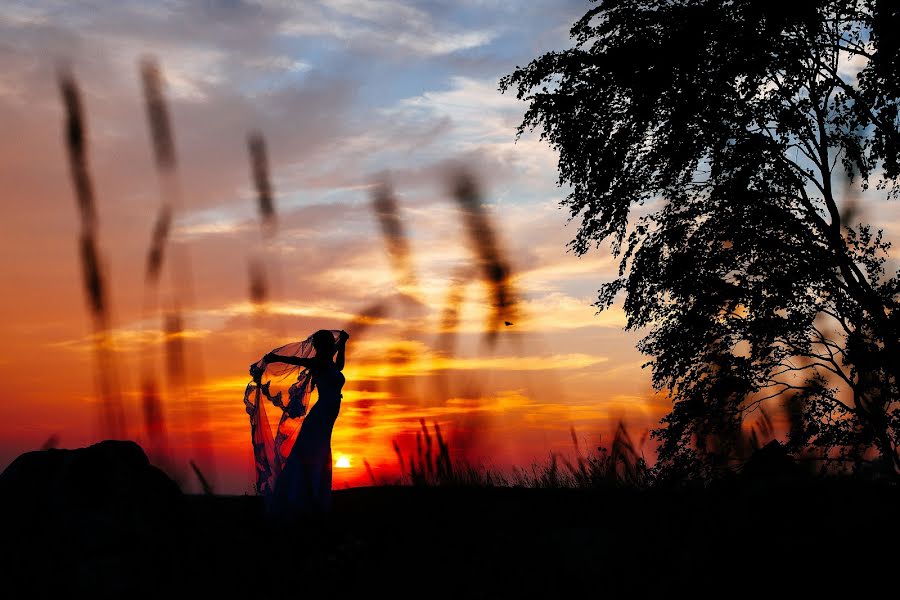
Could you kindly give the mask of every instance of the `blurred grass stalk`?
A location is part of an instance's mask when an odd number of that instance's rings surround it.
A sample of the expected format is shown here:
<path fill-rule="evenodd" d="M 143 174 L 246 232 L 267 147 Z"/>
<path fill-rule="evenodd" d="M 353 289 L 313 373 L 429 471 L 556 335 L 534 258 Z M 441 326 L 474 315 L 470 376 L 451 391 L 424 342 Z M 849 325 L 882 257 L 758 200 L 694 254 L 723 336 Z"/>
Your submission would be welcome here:
<path fill-rule="evenodd" d="M 248 263 L 249 277 L 249 294 L 257 321 L 257 329 L 263 329 L 263 322 L 268 313 L 268 304 L 271 299 L 270 264 L 274 259 L 269 251 L 272 239 L 277 229 L 277 215 L 275 210 L 273 188 L 270 180 L 267 150 L 264 136 L 259 132 L 253 131 L 247 137 L 247 146 L 252 180 L 257 193 L 257 208 L 260 221 L 260 237 L 251 252 Z"/>
<path fill-rule="evenodd" d="M 381 176 L 372 191 L 371 204 L 372 209 L 380 225 L 386 250 L 394 272 L 398 287 L 401 293 L 417 296 L 417 283 L 410 255 L 410 248 L 407 235 L 400 216 L 400 212 L 398 203 L 387 175 Z"/>
<path fill-rule="evenodd" d="M 460 168 L 451 174 L 449 183 L 452 195 L 461 210 L 470 245 L 476 257 L 483 281 L 490 291 L 493 310 L 486 327 L 486 339 L 491 346 L 495 343 L 498 334 L 505 322 L 515 322 L 517 313 L 517 300 L 510 279 L 511 272 L 508 261 L 501 250 L 494 227 L 483 204 L 480 185 L 472 172 L 465 168 Z"/>
<path fill-rule="evenodd" d="M 171 121 L 164 93 L 164 78 L 155 57 L 145 56 L 139 64 L 160 192 L 160 208 L 154 228 L 148 253 L 146 275 L 148 300 L 145 304 L 152 317 L 163 321 L 165 358 L 168 392 L 176 401 L 176 411 L 185 406 L 191 439 L 191 466 L 194 473 L 203 472 L 204 478 L 198 480 L 203 490 L 212 489 L 215 481 L 215 467 L 208 406 L 204 397 L 191 393 L 192 388 L 201 389 L 204 381 L 202 351 L 199 341 L 189 341 L 185 331 L 190 329 L 183 316 L 195 307 L 190 259 L 186 243 L 182 240 L 171 239 L 170 232 L 173 221 L 184 209 L 182 192 L 177 172 L 177 158 Z M 163 266 L 167 266 L 171 275 L 170 297 L 165 313 L 161 310 L 159 282 Z M 162 453 L 168 444 L 164 422 L 153 422 L 148 419 L 145 423 L 148 433 L 157 436 L 156 444 Z M 160 406 L 145 406 L 145 414 L 162 420 L 165 413 L 161 395 L 146 394 L 144 402 Z M 155 386 L 155 373 L 153 369 L 144 377 L 148 384 Z"/>
<path fill-rule="evenodd" d="M 80 90 L 74 77 L 68 70 L 61 69 L 57 78 L 66 114 L 65 137 L 73 186 L 79 211 L 80 223 L 79 251 L 83 274 L 83 284 L 92 321 L 96 384 L 100 398 L 99 431 L 104 439 L 124 439 L 127 434 L 127 425 L 119 387 L 117 364 L 112 339 L 109 333 L 111 319 L 107 293 L 107 283 L 97 241 L 97 214 L 94 190 L 89 167 L 85 122 Z"/>

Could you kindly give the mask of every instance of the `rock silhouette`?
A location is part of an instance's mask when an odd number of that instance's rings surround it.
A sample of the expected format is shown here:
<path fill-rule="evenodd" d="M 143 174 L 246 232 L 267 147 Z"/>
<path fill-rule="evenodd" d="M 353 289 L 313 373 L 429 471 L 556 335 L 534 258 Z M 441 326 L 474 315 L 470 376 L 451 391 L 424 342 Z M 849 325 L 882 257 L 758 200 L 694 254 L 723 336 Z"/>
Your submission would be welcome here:
<path fill-rule="evenodd" d="M 69 593 L 75 590 L 90 591 L 106 596 L 153 588 L 155 573 L 172 573 L 171 555 L 183 525 L 184 498 L 178 486 L 160 470 L 150 464 L 142 448 L 131 441 L 104 441 L 88 447 L 73 450 L 51 449 L 25 453 L 12 462 L 0 476 L 0 525 L 6 534 L 0 558 L 16 583 Z"/>

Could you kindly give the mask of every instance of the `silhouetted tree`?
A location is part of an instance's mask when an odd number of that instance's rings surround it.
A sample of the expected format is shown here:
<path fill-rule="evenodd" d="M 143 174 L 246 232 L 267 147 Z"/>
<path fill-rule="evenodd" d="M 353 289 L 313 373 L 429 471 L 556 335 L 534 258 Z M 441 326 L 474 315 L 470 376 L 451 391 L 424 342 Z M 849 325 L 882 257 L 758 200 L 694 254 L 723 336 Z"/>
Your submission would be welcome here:
<path fill-rule="evenodd" d="M 835 180 L 843 177 L 849 194 L 875 183 L 873 194 L 897 198 L 900 169 L 900 48 L 894 36 L 900 28 L 900 6 L 888 0 L 731 0 L 604 0 L 572 26 L 573 49 L 545 54 L 500 80 L 501 91 L 513 90 L 530 104 L 518 132 L 535 128 L 559 152 L 559 183 L 572 189 L 562 204 L 582 223 L 570 247 L 579 255 L 608 240 L 620 262 L 619 277 L 599 289 L 598 309 L 606 309 L 622 291 L 629 329 L 650 328 L 638 347 L 652 358 L 654 386 L 670 391 L 674 406 L 655 435 L 661 442 L 661 465 L 710 467 L 723 449 L 712 453 L 702 440 L 732 438 L 747 415 L 766 402 L 792 400 L 791 441 L 794 448 L 815 446 L 849 459 L 877 449 L 883 466 L 893 473 L 900 471 L 900 350 L 897 276 L 887 277 L 884 266 L 889 244 L 869 225 L 844 222 Z"/>

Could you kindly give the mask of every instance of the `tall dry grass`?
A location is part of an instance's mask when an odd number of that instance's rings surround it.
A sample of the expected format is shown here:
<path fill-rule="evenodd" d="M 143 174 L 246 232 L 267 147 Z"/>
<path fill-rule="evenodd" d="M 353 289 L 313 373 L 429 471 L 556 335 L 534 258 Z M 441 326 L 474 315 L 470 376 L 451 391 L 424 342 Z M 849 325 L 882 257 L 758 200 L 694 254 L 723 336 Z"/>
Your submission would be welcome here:
<path fill-rule="evenodd" d="M 619 423 L 609 448 L 601 446 L 590 452 L 583 453 L 574 430 L 572 436 L 575 458 L 571 460 L 557 453 L 552 453 L 546 463 L 532 465 L 528 468 L 515 468 L 509 473 L 464 461 L 452 459 L 449 446 L 442 433 L 439 424 L 433 423 L 433 435 L 423 419 L 416 437 L 415 448 L 405 453 L 395 440 L 393 444 L 401 475 L 396 480 L 377 479 L 366 462 L 367 469 L 372 485 L 455 486 L 593 489 L 618 487 L 642 489 L 652 485 L 652 473 L 640 450 L 642 443 L 635 444 L 624 423 Z"/>

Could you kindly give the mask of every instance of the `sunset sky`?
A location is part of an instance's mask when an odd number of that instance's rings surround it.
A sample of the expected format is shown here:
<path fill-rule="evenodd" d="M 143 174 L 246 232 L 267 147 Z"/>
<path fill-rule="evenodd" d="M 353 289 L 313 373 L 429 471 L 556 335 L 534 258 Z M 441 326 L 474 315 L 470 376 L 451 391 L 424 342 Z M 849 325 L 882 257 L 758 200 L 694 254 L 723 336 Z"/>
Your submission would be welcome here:
<path fill-rule="evenodd" d="M 99 438 L 89 311 L 81 283 L 77 213 L 63 141 L 64 116 L 55 73 L 67 64 L 81 86 L 99 218 L 98 234 L 108 282 L 119 380 L 131 438 L 144 440 L 139 390 L 142 357 L 154 356 L 162 383 L 161 319 L 143 314 L 144 262 L 160 200 L 138 69 L 140 57 L 153 54 L 162 68 L 173 124 L 183 205 L 172 231 L 192 274 L 194 301 L 184 320 L 195 361 L 191 401 L 209 405 L 217 491 L 242 494 L 252 488 L 252 461 L 248 419 L 241 401 L 249 364 L 277 345 L 304 338 L 319 328 L 340 329 L 367 308 L 380 303 L 388 310 L 364 329 L 350 330 L 343 407 L 334 433 L 335 485 L 365 483 L 364 458 L 380 477 L 397 471 L 392 441 L 410 450 L 421 419 L 439 423 L 455 455 L 497 468 L 545 461 L 551 450 L 571 452 L 571 427 L 588 448 L 607 438 L 617 419 L 624 418 L 638 434 L 654 424 L 667 408 L 653 393 L 635 345 L 640 333 L 625 333 L 619 307 L 596 317 L 592 303 L 599 285 L 614 275 L 616 265 L 603 247 L 580 259 L 565 250 L 576 229 L 557 204 L 566 191 L 556 186 L 556 155 L 533 134 L 514 139 L 526 105 L 497 91 L 499 77 L 543 52 L 568 46 L 568 28 L 589 6 L 582 0 L 398 2 L 238 0 L 230 2 L 10 2 L 0 12 L 0 196 L 3 208 L 0 373 L 5 384 L 0 416 L 0 467 L 56 434 L 62 447 L 83 446 Z M 510 263 L 519 314 L 491 348 L 482 337 L 491 299 L 480 281 L 453 284 L 475 262 L 447 175 L 462 164 L 475 173 L 503 254 Z M 398 285 L 370 199 L 374 183 L 387 172 L 409 240 L 416 287 L 404 289 L 410 301 L 398 301 Z M 251 130 L 261 131 L 267 141 L 278 222 L 276 233 L 262 242 L 245 140 Z M 182 465 L 190 456 L 190 410 L 169 391 L 164 395 L 169 434 Z M 265 252 L 272 286 L 266 317 L 249 303 L 248 260 Z M 454 284 L 461 295 L 457 352 L 438 354 L 441 317 Z M 162 302 L 171 301 L 170 262 L 164 265 Z"/>

